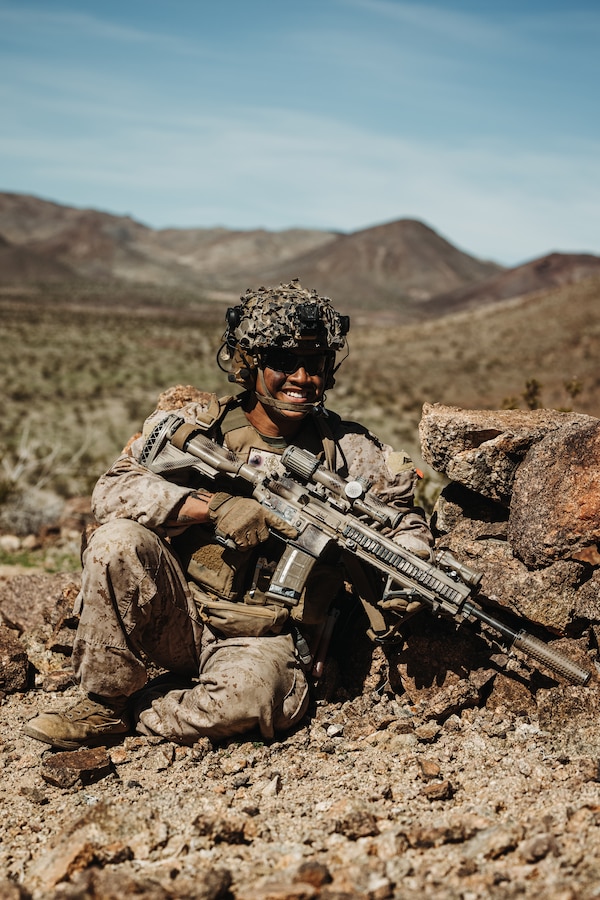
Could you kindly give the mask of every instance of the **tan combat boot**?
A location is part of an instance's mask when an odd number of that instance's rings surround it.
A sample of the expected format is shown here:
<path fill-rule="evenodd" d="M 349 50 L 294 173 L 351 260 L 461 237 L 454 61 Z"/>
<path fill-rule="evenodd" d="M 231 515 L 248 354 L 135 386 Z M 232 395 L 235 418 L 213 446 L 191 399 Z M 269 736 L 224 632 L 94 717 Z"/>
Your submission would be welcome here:
<path fill-rule="evenodd" d="M 126 701 L 109 700 L 91 695 L 85 697 L 63 712 L 42 713 L 25 724 L 22 730 L 24 734 L 58 748 L 68 750 L 111 742 L 112 738 L 126 734 L 131 729 L 126 712 Z"/>

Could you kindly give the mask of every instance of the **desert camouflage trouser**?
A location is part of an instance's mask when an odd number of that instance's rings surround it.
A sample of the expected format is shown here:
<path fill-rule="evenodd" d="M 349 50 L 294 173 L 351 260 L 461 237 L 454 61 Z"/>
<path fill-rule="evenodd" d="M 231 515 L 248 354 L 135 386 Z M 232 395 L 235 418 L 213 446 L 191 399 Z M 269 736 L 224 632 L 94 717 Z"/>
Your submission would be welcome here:
<path fill-rule="evenodd" d="M 136 728 L 140 733 L 158 735 L 189 745 L 202 736 L 219 739 L 258 727 L 265 738 L 271 738 L 276 731 L 288 729 L 303 717 L 308 701 L 308 685 L 296 655 L 293 639 L 288 633 L 263 637 L 217 638 L 201 622 L 180 565 L 167 544 L 154 533 L 131 520 L 117 519 L 95 530 L 86 549 L 79 606 L 80 620 L 73 652 L 74 673 L 85 691 L 109 698 L 129 697 L 146 684 L 147 672 L 144 657 L 187 681 L 187 686 L 167 689 L 140 713 Z"/>

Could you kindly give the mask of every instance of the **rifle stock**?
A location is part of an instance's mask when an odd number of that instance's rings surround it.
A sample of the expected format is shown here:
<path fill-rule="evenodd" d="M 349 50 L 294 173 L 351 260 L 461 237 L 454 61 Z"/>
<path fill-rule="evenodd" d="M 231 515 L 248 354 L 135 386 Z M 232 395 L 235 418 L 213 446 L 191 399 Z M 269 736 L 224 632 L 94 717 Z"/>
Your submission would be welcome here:
<path fill-rule="evenodd" d="M 484 623 L 525 653 L 574 684 L 588 684 L 590 673 L 523 630 L 514 630 L 482 609 L 472 598 L 483 576 L 445 551 L 438 553 L 433 564 L 419 558 L 380 532 L 365 519 L 384 527 L 395 528 L 403 513 L 372 496 L 359 481 L 349 481 L 325 468 L 314 455 L 297 447 L 289 446 L 281 456 L 285 475 L 265 475 L 187 424 L 177 415 L 169 415 L 156 426 L 143 448 L 139 461 L 152 471 L 167 477 L 180 477 L 191 469 L 211 478 L 222 475 L 248 482 L 257 501 L 297 528 L 298 536 L 293 539 L 278 536 L 287 544 L 272 577 L 267 597 L 290 608 L 296 605 L 314 563 L 332 543 L 375 569 L 388 579 L 380 604 L 381 609 L 392 611 L 404 609 L 408 599 L 423 602 L 434 613 L 460 621 L 474 619 Z"/>

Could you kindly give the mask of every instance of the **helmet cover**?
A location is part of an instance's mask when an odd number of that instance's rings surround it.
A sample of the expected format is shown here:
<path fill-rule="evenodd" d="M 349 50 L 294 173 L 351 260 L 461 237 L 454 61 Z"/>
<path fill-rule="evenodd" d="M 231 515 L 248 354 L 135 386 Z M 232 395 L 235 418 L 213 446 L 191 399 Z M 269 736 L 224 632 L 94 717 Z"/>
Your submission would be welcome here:
<path fill-rule="evenodd" d="M 241 304 L 228 310 L 227 318 L 228 326 L 224 339 L 229 347 L 252 351 L 276 346 L 286 349 L 297 348 L 308 342 L 316 349 L 335 352 L 343 348 L 346 341 L 345 337 L 349 329 L 349 318 L 341 315 L 334 309 L 329 298 L 319 296 L 317 292 L 304 289 L 297 279 L 287 284 L 282 284 L 277 288 L 260 287 L 255 291 L 248 289 L 241 298 Z"/>

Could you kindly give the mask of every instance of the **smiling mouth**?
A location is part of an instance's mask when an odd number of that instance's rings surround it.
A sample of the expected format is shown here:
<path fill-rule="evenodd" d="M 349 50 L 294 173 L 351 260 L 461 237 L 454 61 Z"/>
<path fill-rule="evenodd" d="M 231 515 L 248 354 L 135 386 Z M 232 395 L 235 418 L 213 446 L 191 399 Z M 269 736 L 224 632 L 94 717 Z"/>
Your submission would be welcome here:
<path fill-rule="evenodd" d="M 280 393 L 285 396 L 288 401 L 298 403 L 311 402 L 307 391 L 300 390 L 291 388 L 286 389 L 282 389 Z"/>

